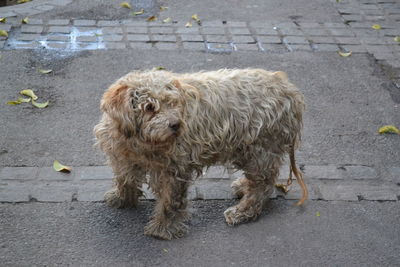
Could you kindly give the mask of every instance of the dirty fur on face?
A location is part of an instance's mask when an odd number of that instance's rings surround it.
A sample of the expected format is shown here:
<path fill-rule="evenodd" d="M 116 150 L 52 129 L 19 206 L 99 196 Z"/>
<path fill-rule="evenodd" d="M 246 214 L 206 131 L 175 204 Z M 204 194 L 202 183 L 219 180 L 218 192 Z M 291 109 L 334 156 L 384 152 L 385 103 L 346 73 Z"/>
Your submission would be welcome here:
<path fill-rule="evenodd" d="M 114 173 L 115 187 L 105 194 L 105 200 L 111 206 L 119 208 L 137 206 L 143 183 L 148 183 L 158 200 L 152 218 L 145 228 L 145 234 L 163 239 L 180 238 L 189 230 L 186 224 L 190 217 L 187 208 L 187 195 L 188 187 L 194 179 L 202 174 L 204 169 L 212 165 L 225 165 L 243 171 L 244 177 L 232 182 L 232 189 L 241 198 L 238 204 L 227 209 L 224 213 L 227 224 L 233 225 L 256 219 L 261 213 L 264 203 L 272 192 L 285 156 L 289 153 L 290 165 L 290 173 L 294 173 L 303 190 L 303 197 L 297 204 L 302 204 L 307 197 L 307 191 L 300 172 L 295 165 L 294 152 L 298 147 L 301 138 L 302 117 L 305 106 L 303 96 L 297 88 L 289 82 L 285 72 L 271 72 L 261 69 L 224 69 L 216 71 L 181 74 L 155 70 L 131 72 L 118 80 L 105 92 L 101 102 L 102 118 L 94 130 L 98 146 L 106 155 Z"/>

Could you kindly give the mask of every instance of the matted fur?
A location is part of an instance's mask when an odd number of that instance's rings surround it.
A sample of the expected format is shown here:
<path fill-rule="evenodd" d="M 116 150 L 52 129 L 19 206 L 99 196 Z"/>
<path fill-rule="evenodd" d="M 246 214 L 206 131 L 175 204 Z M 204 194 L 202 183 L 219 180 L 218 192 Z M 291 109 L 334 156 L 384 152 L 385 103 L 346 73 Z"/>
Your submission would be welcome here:
<path fill-rule="evenodd" d="M 224 69 L 216 71 L 181 74 L 162 71 L 131 72 L 114 83 L 105 93 L 101 102 L 102 118 L 95 130 L 98 145 L 106 155 L 115 175 L 116 187 L 105 195 L 106 200 L 111 206 L 118 207 L 135 206 L 141 193 L 140 188 L 146 181 L 157 197 L 157 203 L 153 217 L 145 229 L 145 234 L 165 239 L 180 237 L 186 233 L 187 227 L 184 223 L 189 217 L 186 198 L 188 186 L 193 179 L 201 174 L 204 168 L 216 164 L 230 166 L 243 171 L 246 176 L 232 183 L 233 190 L 242 197 L 239 204 L 226 210 L 224 214 L 228 224 L 236 224 L 257 218 L 261 211 L 265 200 L 269 197 L 279 173 L 285 154 L 292 152 L 299 144 L 302 126 L 302 115 L 305 107 L 303 97 L 297 88 L 289 82 L 284 72 L 270 72 L 260 69 L 239 69 L 233 70 Z"/>

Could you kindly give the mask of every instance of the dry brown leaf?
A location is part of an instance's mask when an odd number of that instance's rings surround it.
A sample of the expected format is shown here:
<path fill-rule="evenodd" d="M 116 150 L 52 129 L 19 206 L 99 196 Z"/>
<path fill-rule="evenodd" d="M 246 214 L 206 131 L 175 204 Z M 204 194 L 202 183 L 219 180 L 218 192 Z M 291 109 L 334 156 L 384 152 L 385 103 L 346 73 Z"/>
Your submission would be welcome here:
<path fill-rule="evenodd" d="M 150 22 L 152 21 L 156 21 L 157 19 L 157 17 L 155 16 L 151 16 L 146 19 L 146 20 Z"/>
<path fill-rule="evenodd" d="M 288 185 L 284 184 L 275 184 L 275 187 L 282 192 L 286 194 L 289 190 Z"/>

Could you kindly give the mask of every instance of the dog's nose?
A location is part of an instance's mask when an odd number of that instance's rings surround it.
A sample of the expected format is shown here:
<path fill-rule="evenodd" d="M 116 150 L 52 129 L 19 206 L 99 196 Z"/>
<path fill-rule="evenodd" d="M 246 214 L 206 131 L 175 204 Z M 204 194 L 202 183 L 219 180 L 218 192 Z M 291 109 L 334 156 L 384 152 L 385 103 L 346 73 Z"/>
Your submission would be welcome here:
<path fill-rule="evenodd" d="M 176 132 L 178 131 L 180 127 L 180 123 L 178 122 L 173 122 L 175 123 L 170 123 L 169 127 L 175 132 Z"/>

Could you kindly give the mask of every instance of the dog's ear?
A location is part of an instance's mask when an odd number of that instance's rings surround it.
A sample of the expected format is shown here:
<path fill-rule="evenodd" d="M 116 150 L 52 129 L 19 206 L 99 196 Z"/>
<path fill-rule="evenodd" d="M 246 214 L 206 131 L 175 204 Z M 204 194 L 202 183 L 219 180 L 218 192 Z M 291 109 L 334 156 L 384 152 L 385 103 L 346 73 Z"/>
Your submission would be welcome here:
<path fill-rule="evenodd" d="M 288 81 L 288 77 L 286 73 L 282 71 L 278 71 L 273 73 L 274 77 L 276 77 L 284 81 Z"/>
<path fill-rule="evenodd" d="M 198 99 L 199 97 L 199 93 L 198 89 L 193 86 L 189 84 L 184 82 L 177 79 L 175 79 L 171 81 L 169 87 L 171 87 L 171 86 L 177 89 L 183 96 Z"/>
<path fill-rule="evenodd" d="M 126 94 L 128 87 L 129 86 L 122 84 L 118 83 L 114 83 L 116 84 L 111 85 L 109 89 L 105 92 L 101 101 L 101 110 L 112 115 L 111 113 L 120 111 L 123 109 L 124 103 L 124 99 L 126 98 Z"/>

